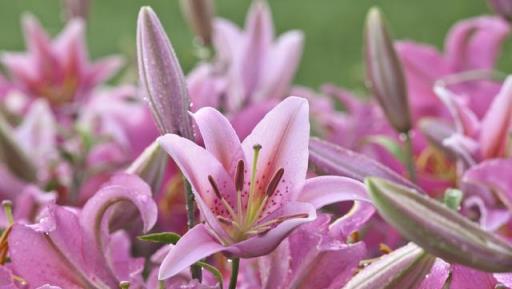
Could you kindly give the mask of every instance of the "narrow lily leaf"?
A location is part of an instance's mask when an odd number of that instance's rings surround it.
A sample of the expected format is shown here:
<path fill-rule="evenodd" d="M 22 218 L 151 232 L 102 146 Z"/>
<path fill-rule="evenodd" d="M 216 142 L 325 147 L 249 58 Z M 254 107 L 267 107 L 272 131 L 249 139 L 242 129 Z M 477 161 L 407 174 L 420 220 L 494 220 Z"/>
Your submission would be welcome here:
<path fill-rule="evenodd" d="M 387 28 L 381 12 L 378 8 L 371 8 L 367 15 L 364 39 L 365 39 L 365 58 L 367 79 L 369 86 L 390 123 L 398 132 L 405 133 L 411 129 L 412 124 L 409 107 L 405 78 L 401 64 L 394 47 L 392 38 Z"/>
<path fill-rule="evenodd" d="M 409 244 L 381 257 L 369 265 L 356 275 L 347 283 L 343 289 L 384 289 L 407 288 L 417 288 L 428 274 L 434 263 L 436 258 L 426 253 L 423 249 L 412 243 Z"/>
<path fill-rule="evenodd" d="M 201 42 L 201 44 L 207 46 L 211 44 L 213 31 L 213 27 L 214 9 L 213 0 L 181 0 L 180 2 L 184 16 L 192 30 Z"/>
<path fill-rule="evenodd" d="M 166 152 L 160 147 L 156 141 L 155 141 L 143 151 L 141 155 L 127 168 L 126 172 L 130 174 L 134 174 L 138 176 L 143 179 L 146 183 L 150 185 L 152 192 L 158 192 L 160 188 L 163 177 L 168 160 L 168 156 Z"/>
<path fill-rule="evenodd" d="M 512 267 L 512 247 L 504 240 L 492 234 L 481 229 L 477 224 L 473 223 L 441 203 L 422 195 L 411 189 L 380 178 L 367 178 L 366 182 L 369 193 L 375 205 L 383 218 L 392 225 L 406 238 L 421 246 L 424 250 L 449 262 L 456 263 L 489 272 L 509 272 Z"/>
<path fill-rule="evenodd" d="M 16 143 L 16 141 L 14 138 L 14 133 L 3 117 L 0 117 L 0 160 L 8 167 L 10 171 L 19 178 L 29 182 L 35 182 L 37 178 L 37 172 L 35 166 L 31 161 L 29 157 L 20 149 L 20 145 Z"/>
<path fill-rule="evenodd" d="M 138 237 L 138 239 L 145 241 L 147 241 L 157 243 L 174 244 L 174 245 L 178 242 L 181 237 L 179 234 L 172 232 L 162 232 L 158 233 L 155 233 L 143 235 Z"/>
<path fill-rule="evenodd" d="M 193 131 L 191 121 L 188 112 L 190 104 L 184 75 L 173 48 L 155 12 L 149 7 L 142 7 L 139 13 L 137 31 L 137 45 L 139 76 L 141 84 L 145 90 L 153 116 L 161 133 L 176 133 L 189 139 L 193 139 Z"/>
<path fill-rule="evenodd" d="M 220 289 L 223 289 L 223 278 L 222 274 L 216 267 L 209 264 L 208 263 L 199 261 L 195 264 L 202 268 L 207 270 L 214 275 L 215 278 L 219 284 Z"/>
<path fill-rule="evenodd" d="M 378 162 L 366 156 L 341 147 L 329 142 L 321 140 L 317 138 L 311 138 L 309 146 L 310 154 L 309 156 L 310 160 L 320 172 L 324 174 L 346 176 L 362 181 L 367 177 L 375 176 L 389 180 L 414 189 L 421 192 L 422 190 L 414 184 L 408 180 L 392 170 Z"/>

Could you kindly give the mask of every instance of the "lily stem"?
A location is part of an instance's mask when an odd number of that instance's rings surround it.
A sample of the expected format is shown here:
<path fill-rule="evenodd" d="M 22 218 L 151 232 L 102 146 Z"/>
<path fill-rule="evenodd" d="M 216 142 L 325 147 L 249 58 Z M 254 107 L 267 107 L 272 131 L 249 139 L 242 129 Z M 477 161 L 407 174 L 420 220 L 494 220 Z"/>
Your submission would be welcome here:
<path fill-rule="evenodd" d="M 415 183 L 417 179 L 416 176 L 416 172 L 415 168 L 414 159 L 413 146 L 410 132 L 408 132 L 403 134 L 403 138 L 406 152 L 405 153 L 405 161 L 409 177 L 411 181 Z"/>
<path fill-rule="evenodd" d="M 235 289 L 237 285 L 237 281 L 238 277 L 239 267 L 240 260 L 239 258 L 235 258 L 231 260 L 232 262 L 232 269 L 229 287 L 229 289 Z"/>
<path fill-rule="evenodd" d="M 184 183 L 186 203 L 187 217 L 187 226 L 189 230 L 194 227 L 196 223 L 195 220 L 195 202 L 194 197 L 190 183 L 184 178 Z M 197 279 L 200 283 L 202 279 L 202 273 L 201 268 L 197 265 L 192 265 L 190 269 L 191 273 L 193 279 Z"/>

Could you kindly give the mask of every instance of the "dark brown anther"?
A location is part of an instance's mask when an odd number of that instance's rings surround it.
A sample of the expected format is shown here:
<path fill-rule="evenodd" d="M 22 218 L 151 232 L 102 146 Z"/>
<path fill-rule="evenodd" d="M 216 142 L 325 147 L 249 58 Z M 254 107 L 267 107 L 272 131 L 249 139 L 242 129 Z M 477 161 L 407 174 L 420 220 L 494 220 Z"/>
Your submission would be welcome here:
<path fill-rule="evenodd" d="M 284 173 L 284 169 L 282 168 L 280 168 L 274 175 L 271 180 L 268 186 L 266 191 L 266 195 L 270 197 L 275 191 Z"/>
<path fill-rule="evenodd" d="M 240 192 L 243 190 L 244 182 L 244 175 L 245 167 L 244 162 L 243 160 L 239 160 L 237 165 L 235 179 L 235 186 L 237 191 Z"/>
<path fill-rule="evenodd" d="M 214 192 L 217 197 L 217 198 L 222 199 L 222 197 L 216 183 L 215 182 L 215 181 L 211 175 L 209 175 L 208 178 L 208 180 Z"/>

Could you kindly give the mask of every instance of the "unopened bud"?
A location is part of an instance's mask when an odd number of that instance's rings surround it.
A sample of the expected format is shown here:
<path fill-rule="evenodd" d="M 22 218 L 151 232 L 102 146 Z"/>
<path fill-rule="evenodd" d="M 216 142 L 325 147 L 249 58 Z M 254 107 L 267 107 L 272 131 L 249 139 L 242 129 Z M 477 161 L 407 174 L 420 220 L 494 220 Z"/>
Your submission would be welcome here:
<path fill-rule="evenodd" d="M 342 289 L 384 289 L 407 288 L 418 288 L 432 268 L 436 258 L 428 254 L 423 249 L 412 243 L 409 244 L 381 257 L 366 267 L 351 279 Z"/>
<path fill-rule="evenodd" d="M 501 16 L 507 20 L 508 21 L 512 21 L 512 0 L 490 0 L 488 1 L 489 5 L 497 15 Z"/>
<path fill-rule="evenodd" d="M 367 15 L 364 39 L 365 41 L 365 51 L 364 51 L 366 67 L 367 83 L 373 93 L 391 125 L 399 132 L 406 133 L 410 130 L 412 126 L 405 78 L 401 64 L 394 47 L 393 42 L 382 15 L 378 8 L 371 8 Z"/>
<path fill-rule="evenodd" d="M 156 122 L 161 134 L 170 133 L 175 133 L 180 135 L 189 139 L 193 139 L 193 132 L 191 120 L 188 111 L 190 107 L 188 92 L 183 72 L 170 42 L 155 12 L 149 7 L 144 7 L 139 11 L 137 33 L 137 44 L 138 62 L 140 83 L 145 90 L 149 104 Z"/>
<path fill-rule="evenodd" d="M 213 0 L 180 0 L 181 5 L 183 14 L 188 24 L 191 28 L 193 32 L 200 41 L 202 45 L 207 46 L 211 45 L 212 40 L 213 28 L 214 9 L 214 5 Z"/>
<path fill-rule="evenodd" d="M 456 263 L 488 272 L 509 272 L 512 267 L 512 246 L 502 239 L 484 230 L 458 213 L 439 202 L 406 187 L 378 178 L 367 178 L 365 182 L 374 204 L 383 218 L 394 227 L 406 238 L 422 247 L 426 252 L 439 257 L 448 262 Z"/>

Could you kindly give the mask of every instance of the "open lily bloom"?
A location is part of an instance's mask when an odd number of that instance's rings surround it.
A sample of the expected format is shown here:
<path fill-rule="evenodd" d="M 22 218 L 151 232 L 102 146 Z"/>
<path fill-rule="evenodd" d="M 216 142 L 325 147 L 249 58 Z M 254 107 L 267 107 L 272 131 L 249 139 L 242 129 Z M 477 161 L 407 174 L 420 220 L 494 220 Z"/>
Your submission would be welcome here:
<path fill-rule="evenodd" d="M 84 24 L 82 20 L 78 19 L 71 20 L 63 31 L 56 39 L 52 41 L 36 19 L 30 15 L 26 15 L 23 19 L 23 24 L 28 52 L 24 53 L 7 53 L 2 56 L 2 61 L 16 86 L 29 96 L 36 98 L 41 97 L 46 99 L 54 107 L 76 102 L 88 97 L 93 88 L 110 77 L 121 66 L 121 60 L 116 57 L 109 57 L 94 63 L 89 62 L 86 48 L 84 42 Z"/>
<path fill-rule="evenodd" d="M 428 45 L 406 41 L 397 42 L 396 47 L 402 62 L 406 76 L 410 98 L 410 103 L 413 114 L 415 120 L 428 116 L 441 117 L 447 117 L 447 111 L 433 92 L 432 87 L 439 78 L 452 74 L 476 70 L 492 70 L 500 52 L 502 44 L 508 35 L 510 30 L 509 26 L 504 19 L 496 17 L 477 17 L 459 22 L 451 29 L 446 38 L 444 53 L 439 53 L 436 48 Z M 493 83 L 484 81 L 462 85 L 458 88 L 460 92 L 468 92 L 477 95 L 470 103 L 472 109 L 478 110 L 478 115 L 487 109 L 489 103 L 487 95 L 493 95 L 499 90 L 499 86 Z"/>
<path fill-rule="evenodd" d="M 291 31 L 287 32 L 275 40 L 271 11 L 266 1 L 254 1 L 247 16 L 245 29 L 241 31 L 237 26 L 228 20 L 219 19 L 214 22 L 214 38 L 213 44 L 218 54 L 212 64 L 202 63 L 188 75 L 188 81 L 189 93 L 195 110 L 209 105 L 227 113 L 235 128 L 241 137 L 246 136 L 254 126 L 272 106 L 287 95 L 302 54 L 303 36 L 300 31 Z M 237 118 L 237 114 L 244 115 L 243 120 Z"/>
<path fill-rule="evenodd" d="M 206 108 L 199 110 L 194 116 L 205 143 L 205 149 L 184 138 L 171 134 L 159 138 L 159 143 L 172 157 L 192 185 L 198 206 L 206 223 L 197 225 L 185 234 L 164 260 L 160 269 L 159 279 L 163 279 L 171 277 L 197 261 L 218 252 L 224 252 L 230 256 L 248 258 L 268 254 L 297 226 L 316 219 L 316 209 L 330 203 L 349 200 L 358 200 L 369 201 L 366 192 L 360 182 L 347 178 L 326 176 L 306 179 L 309 133 L 308 104 L 306 100 L 298 97 L 288 97 L 265 116 L 246 139 L 241 143 L 227 119 L 214 109 Z"/>
<path fill-rule="evenodd" d="M 10 264 L 13 272 L 18 280 L 22 280 L 31 288 L 37 288 L 46 284 L 63 288 L 118 288 L 121 281 L 128 281 L 136 288 L 142 281 L 143 259 L 133 259 L 129 253 L 130 242 L 126 233 L 122 231 L 109 232 L 109 222 L 113 212 L 111 209 L 124 201 L 133 204 L 138 210 L 142 218 L 144 231 L 148 231 L 156 222 L 157 209 L 148 186 L 137 177 L 128 175 L 117 175 L 86 203 L 81 210 L 58 206 L 54 204 L 49 206 L 42 214 L 39 222 L 33 225 L 19 224 L 14 225 L 8 237 Z"/>

